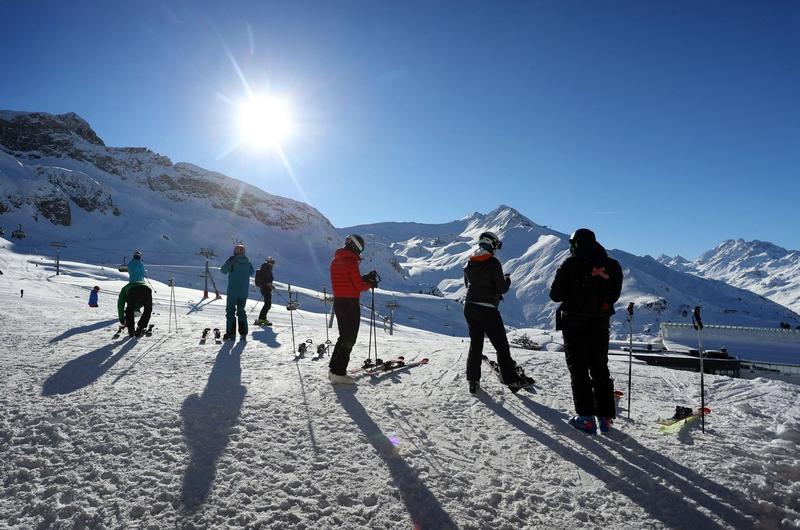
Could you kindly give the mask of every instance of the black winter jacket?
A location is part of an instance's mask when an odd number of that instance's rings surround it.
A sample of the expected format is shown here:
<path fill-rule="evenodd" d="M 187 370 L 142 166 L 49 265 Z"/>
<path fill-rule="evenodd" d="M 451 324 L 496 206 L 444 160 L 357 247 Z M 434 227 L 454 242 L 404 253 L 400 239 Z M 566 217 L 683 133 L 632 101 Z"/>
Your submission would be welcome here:
<path fill-rule="evenodd" d="M 464 270 L 464 278 L 467 289 L 466 302 L 472 302 L 487 303 L 497 307 L 502 299 L 502 294 L 509 290 L 511 283 L 510 278 L 504 276 L 501 264 L 495 256 L 483 249 L 473 254 Z"/>
<path fill-rule="evenodd" d="M 615 313 L 614 305 L 621 293 L 623 275 L 620 263 L 608 256 L 606 251 L 599 243 L 595 242 L 575 250 L 575 254 L 564 261 L 557 272 L 550 291 L 551 300 L 562 303 L 558 310 L 556 320 L 556 328 L 561 329 L 561 322 L 607 319 Z"/>

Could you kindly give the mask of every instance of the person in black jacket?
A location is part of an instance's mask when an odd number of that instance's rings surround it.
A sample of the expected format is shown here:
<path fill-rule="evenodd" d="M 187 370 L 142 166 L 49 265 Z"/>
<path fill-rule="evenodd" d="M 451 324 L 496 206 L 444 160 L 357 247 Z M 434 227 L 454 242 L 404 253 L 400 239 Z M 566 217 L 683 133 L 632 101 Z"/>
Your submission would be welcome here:
<path fill-rule="evenodd" d="M 253 323 L 256 325 L 263 325 L 270 326 L 273 324 L 267 318 L 267 312 L 271 309 L 273 285 L 274 278 L 273 273 L 273 268 L 276 261 L 271 257 L 267 257 L 257 273 L 256 274 L 256 280 L 264 301 L 263 306 L 259 314 L 258 319 Z"/>
<path fill-rule="evenodd" d="M 516 370 L 516 365 L 510 355 L 510 349 L 501 315 L 498 306 L 503 294 L 509 290 L 511 283 L 510 275 L 504 274 L 501 264 L 494 254 L 503 246 L 500 240 L 493 232 L 485 232 L 480 235 L 478 250 L 472 254 L 464 271 L 464 278 L 467 291 L 464 306 L 464 315 L 469 329 L 470 345 L 467 363 L 467 377 L 470 392 L 475 393 L 479 387 L 484 339 L 487 335 L 497 354 L 497 361 L 502 379 L 513 392 L 531 384 L 533 380 L 519 377 Z"/>
<path fill-rule="evenodd" d="M 556 329 L 563 332 L 566 360 L 571 378 L 572 391 L 576 414 L 570 421 L 574 427 L 592 433 L 597 433 L 596 415 L 602 432 L 607 432 L 616 416 L 613 381 L 608 368 L 608 356 L 610 316 L 614 314 L 614 305 L 621 293 L 623 274 L 619 263 L 608 256 L 605 249 L 596 241 L 595 235 L 590 229 L 580 228 L 570 238 L 570 256 L 560 266 L 551 287 L 550 297 L 554 302 L 562 302 L 556 313 Z"/>

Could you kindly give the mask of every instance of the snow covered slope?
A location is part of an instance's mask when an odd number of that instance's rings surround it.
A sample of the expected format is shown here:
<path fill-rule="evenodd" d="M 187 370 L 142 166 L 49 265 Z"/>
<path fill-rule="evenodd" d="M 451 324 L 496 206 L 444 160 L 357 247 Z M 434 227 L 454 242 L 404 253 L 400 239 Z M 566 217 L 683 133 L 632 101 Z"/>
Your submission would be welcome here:
<path fill-rule="evenodd" d="M 502 530 L 521 528 L 800 528 L 800 387 L 781 382 L 706 375 L 706 401 L 712 409 L 703 435 L 695 422 L 676 435 L 660 434 L 654 420 L 671 415 L 676 405 L 698 405 L 698 374 L 634 364 L 631 420 L 627 420 L 622 399 L 616 433 L 595 437 L 576 432 L 563 421 L 571 412 L 569 381 L 562 353 L 514 350 L 515 357 L 538 382 L 533 392 L 510 395 L 486 369 L 478 396 L 469 395 L 464 378 L 467 343 L 461 339 L 401 326 L 393 337 L 378 332 L 381 356 L 430 357 L 430 364 L 374 379 L 361 379 L 356 388 L 333 388 L 326 379 L 327 360 L 293 362 L 288 312 L 277 307 L 271 314 L 275 328 L 258 330 L 245 342 L 199 345 L 200 329 L 224 325 L 224 300 L 198 303 L 200 292 L 177 287 L 178 333 L 168 334 L 169 288 L 155 281 L 155 335 L 137 340 L 111 338 L 116 327 L 115 297 L 125 278 L 113 269 L 67 262 L 60 277 L 38 256 L 26 256 L 0 249 L 0 320 L 3 324 L 0 361 L 3 384 L 0 390 L 0 520 L 4 528 L 206 528 L 321 529 L 394 528 Z M 324 340 L 323 315 L 307 304 L 294 314 L 297 339 Z M 364 320 L 351 365 L 366 357 L 368 330 Z M 609 363 L 619 388 L 626 388 L 627 364 L 614 359 Z M 101 285 L 99 309 L 85 305 L 90 285 Z"/>
<path fill-rule="evenodd" d="M 320 286 L 326 280 L 329 257 L 340 242 L 330 222 L 315 209 L 303 203 L 270 194 L 235 179 L 185 163 L 174 164 L 167 158 L 144 148 L 114 148 L 105 146 L 85 121 L 74 114 L 57 115 L 0 111 L 0 222 L 7 232 L 21 224 L 28 237 L 19 244 L 24 248 L 45 250 L 49 242 L 65 242 L 68 246 L 61 252 L 64 257 L 98 263 L 117 264 L 135 249 L 144 249 L 146 264 L 202 265 L 203 261 L 197 254 L 201 247 L 214 248 L 223 262 L 231 252 L 234 242 L 245 241 L 250 254 L 258 263 L 269 254 L 292 275 L 290 281 Z M 198 271 L 187 274 L 183 284 L 199 285 Z M 153 268 L 151 276 L 164 278 L 182 271 L 173 270 L 161 275 Z"/>
<path fill-rule="evenodd" d="M 393 269 L 405 271 L 405 276 L 390 274 L 384 275 L 385 284 L 402 288 L 402 282 L 422 284 L 426 292 L 440 292 L 450 298 L 460 298 L 465 294 L 462 271 L 480 233 L 487 230 L 497 233 L 503 241 L 503 248 L 497 255 L 512 278 L 512 289 L 505 297 L 502 308 L 506 324 L 514 326 L 552 327 L 556 305 L 549 300 L 549 288 L 558 267 L 569 254 L 568 236 L 537 224 L 509 206 L 501 206 L 486 215 L 476 213 L 451 223 L 426 225 L 417 223 L 380 223 L 339 229 L 340 234 L 355 232 L 365 235 L 368 242 L 365 256 L 368 267 L 374 267 L 382 272 Z M 610 255 L 622 263 L 625 276 L 622 296 L 617 308 L 623 308 L 633 301 L 637 307 L 636 323 L 638 332 L 655 334 L 661 321 L 691 322 L 691 308 L 701 304 L 707 322 L 720 324 L 775 327 L 783 320 L 800 326 L 800 316 L 788 309 L 745 290 L 734 288 L 722 282 L 702 279 L 694 275 L 678 272 L 649 257 L 640 257 L 618 250 L 609 250 Z M 628 333 L 623 312 L 619 312 L 613 319 L 614 330 L 620 334 Z"/>
<path fill-rule="evenodd" d="M 696 259 L 690 262 L 680 258 L 660 257 L 659 261 L 678 270 L 693 273 L 705 278 L 723 281 L 731 285 L 754 292 L 789 308 L 796 312 L 800 312 L 800 251 L 791 251 L 765 241 L 746 241 L 739 239 L 724 241 L 714 249 L 704 253 Z"/>
<path fill-rule="evenodd" d="M 214 248 L 220 256 L 210 264 L 218 265 L 228 256 L 235 241 L 243 239 L 256 266 L 269 254 L 277 259 L 276 278 L 282 282 L 317 291 L 329 283 L 328 266 L 332 253 L 347 232 L 356 231 L 369 235 L 363 270 L 377 269 L 382 277 L 381 289 L 376 292 L 376 307 L 385 315 L 390 312 L 386 304 L 395 304 L 395 322 L 447 334 L 465 334 L 465 325 L 458 302 L 463 295 L 462 269 L 481 231 L 494 230 L 505 239 L 500 257 L 515 282 L 502 307 L 505 322 L 510 326 L 551 328 L 555 306 L 548 298 L 549 286 L 558 266 L 568 254 L 567 236 L 535 223 L 511 207 L 502 206 L 487 214 L 475 213 L 454 222 L 434 225 L 417 223 L 383 223 L 336 230 L 321 213 L 309 205 L 270 194 L 232 178 L 185 163 L 175 163 L 145 148 L 108 148 L 86 122 L 75 114 L 61 115 L 0 111 L 0 224 L 8 233 L 20 223 L 29 236 L 15 245 L 17 252 L 56 253 L 49 246 L 52 242 L 66 243 L 61 259 L 116 266 L 135 249 L 143 249 L 149 277 L 163 281 L 174 276 L 179 286 L 201 288 L 203 259 L 198 254 L 201 248 Z M 661 321 L 688 321 L 688 309 L 701 304 L 709 323 L 775 327 L 781 320 L 800 326 L 800 316 L 750 293 L 668 269 L 649 258 L 641 258 L 619 251 L 611 252 L 625 267 L 626 279 L 620 308 L 632 301 L 638 305 L 637 332 L 655 334 Z M 618 314 L 613 325 L 616 334 L 627 333 Z"/>

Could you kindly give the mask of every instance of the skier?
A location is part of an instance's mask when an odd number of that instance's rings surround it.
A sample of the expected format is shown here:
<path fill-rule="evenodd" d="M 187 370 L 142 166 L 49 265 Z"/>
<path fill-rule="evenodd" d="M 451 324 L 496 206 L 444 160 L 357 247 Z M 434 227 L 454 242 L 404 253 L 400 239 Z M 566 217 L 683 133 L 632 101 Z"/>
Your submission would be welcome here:
<path fill-rule="evenodd" d="M 145 269 L 142 260 L 142 251 L 136 250 L 133 255 L 133 258 L 129 261 L 127 266 L 129 275 L 129 282 L 143 282 L 145 278 Z"/>
<path fill-rule="evenodd" d="M 596 241 L 595 235 L 590 229 L 582 228 L 575 231 L 569 239 L 571 256 L 566 259 L 558 269 L 550 291 L 551 300 L 561 303 L 556 313 L 556 329 L 563 332 L 566 360 L 570 375 L 576 415 L 570 419 L 570 424 L 576 428 L 593 434 L 597 432 L 596 415 L 601 432 L 608 432 L 616 416 L 613 381 L 608 368 L 608 353 L 610 316 L 614 314 L 614 305 L 621 293 L 623 274 L 619 263 L 608 256 L 605 249 Z"/>
<path fill-rule="evenodd" d="M 270 326 L 273 324 L 267 318 L 267 314 L 271 307 L 272 300 L 273 280 L 273 268 L 276 261 L 271 257 L 267 257 L 261 267 L 256 273 L 255 282 L 260 289 L 264 302 L 258 318 L 253 324 Z"/>
<path fill-rule="evenodd" d="M 505 329 L 498 307 L 503 294 L 509 290 L 511 283 L 510 275 L 503 273 L 501 262 L 495 257 L 497 250 L 501 249 L 502 243 L 496 234 L 487 231 L 480 235 L 477 249 L 470 257 L 467 265 L 464 270 L 464 279 L 467 290 L 464 306 L 464 314 L 468 327 L 470 339 L 470 346 L 467 361 L 467 377 L 470 393 L 476 393 L 479 387 L 484 339 L 487 335 L 496 352 L 498 363 L 503 382 L 514 392 L 530 384 L 530 381 L 521 378 L 517 373 L 515 364 L 511 356 Z"/>
<path fill-rule="evenodd" d="M 90 293 L 88 303 L 89 307 L 96 308 L 98 307 L 98 294 L 100 290 L 100 286 L 94 286 L 94 287 Z"/>
<path fill-rule="evenodd" d="M 137 336 L 141 336 L 147 328 L 152 312 L 152 292 L 149 286 L 143 282 L 130 282 L 121 289 L 118 299 L 118 313 L 120 324 L 126 326 L 130 337 Z M 141 316 L 134 332 L 134 313 L 141 308 L 144 308 Z"/>
<path fill-rule="evenodd" d="M 351 352 L 357 338 L 360 321 L 360 293 L 367 290 L 378 286 L 377 274 L 374 270 L 364 276 L 360 275 L 358 264 L 364 248 L 364 241 L 361 236 L 353 234 L 346 237 L 344 246 L 336 251 L 330 266 L 330 271 L 333 294 L 334 298 L 333 305 L 339 331 L 339 336 L 335 345 L 329 364 L 329 378 L 332 383 L 355 384 L 355 380 L 347 374 L 347 368 Z"/>
<path fill-rule="evenodd" d="M 227 289 L 226 312 L 226 332 L 222 340 L 236 340 L 237 318 L 238 316 L 238 331 L 241 337 L 245 337 L 248 332 L 248 325 L 245 307 L 249 291 L 249 278 L 254 272 L 254 268 L 245 254 L 245 247 L 242 243 L 238 243 L 234 247 L 232 256 L 228 258 L 221 268 L 223 274 L 230 274 Z"/>

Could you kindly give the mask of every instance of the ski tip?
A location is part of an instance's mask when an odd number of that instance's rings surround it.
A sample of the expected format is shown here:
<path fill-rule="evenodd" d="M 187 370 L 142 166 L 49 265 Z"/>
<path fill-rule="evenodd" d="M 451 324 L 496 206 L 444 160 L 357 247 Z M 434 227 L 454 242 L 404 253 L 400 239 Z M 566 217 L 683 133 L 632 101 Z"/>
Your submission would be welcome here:
<path fill-rule="evenodd" d="M 427 364 L 429 363 L 429 359 L 428 358 L 424 358 L 419 361 L 419 364 Z"/>
<path fill-rule="evenodd" d="M 614 396 L 616 397 L 620 397 L 624 395 L 624 392 L 619 390 L 615 390 L 614 392 Z"/>

